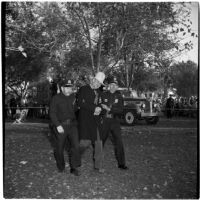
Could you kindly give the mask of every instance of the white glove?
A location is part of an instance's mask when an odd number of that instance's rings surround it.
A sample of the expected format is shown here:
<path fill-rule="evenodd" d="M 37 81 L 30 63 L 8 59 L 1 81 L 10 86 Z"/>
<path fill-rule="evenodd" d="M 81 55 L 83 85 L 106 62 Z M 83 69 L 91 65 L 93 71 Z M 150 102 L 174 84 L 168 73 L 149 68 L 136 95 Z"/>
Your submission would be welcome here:
<path fill-rule="evenodd" d="M 102 109 L 100 108 L 102 107 L 96 107 L 94 113 L 94 115 L 99 115 Z"/>
<path fill-rule="evenodd" d="M 60 124 L 57 128 L 58 133 L 63 134 L 64 132 L 64 130 L 62 126 Z"/>

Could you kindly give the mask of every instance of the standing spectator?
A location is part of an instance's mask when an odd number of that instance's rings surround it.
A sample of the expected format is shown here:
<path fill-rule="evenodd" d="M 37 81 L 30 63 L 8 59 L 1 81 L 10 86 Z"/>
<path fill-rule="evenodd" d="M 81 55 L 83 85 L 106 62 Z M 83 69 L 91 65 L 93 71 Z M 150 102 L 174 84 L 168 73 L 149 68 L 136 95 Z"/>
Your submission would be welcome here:
<path fill-rule="evenodd" d="M 184 98 L 182 97 L 180 97 L 179 102 L 179 116 L 183 116 L 184 114 Z"/>
<path fill-rule="evenodd" d="M 40 110 L 39 105 L 36 101 L 35 102 L 34 100 L 33 107 L 33 118 L 38 118 L 39 112 L 39 108 Z"/>
<path fill-rule="evenodd" d="M 160 114 L 161 110 L 161 99 L 157 99 L 156 102 L 156 112 L 159 112 Z"/>
<path fill-rule="evenodd" d="M 56 137 L 56 143 L 55 147 L 54 154 L 56 160 L 58 171 L 58 172 L 63 173 L 65 170 L 64 149 L 67 142 L 68 145 L 69 155 L 70 173 L 74 174 L 75 176 L 79 176 L 80 174 L 78 167 L 80 167 L 81 163 L 79 148 L 79 143 L 77 127 L 77 123 L 75 117 L 74 106 L 75 100 L 75 96 L 73 93 L 71 80 L 68 80 L 66 83 L 65 81 L 61 83 L 61 93 L 54 95 L 51 101 L 50 106 L 50 118 L 52 122 L 53 128 L 54 133 Z"/>
<path fill-rule="evenodd" d="M 42 108 L 41 109 L 41 118 L 45 119 L 46 113 L 46 109 L 45 104 L 41 105 Z"/>
<path fill-rule="evenodd" d="M 93 151 L 93 160 L 95 165 L 94 153 L 95 155 L 94 148 L 95 141 L 97 138 L 97 127 L 98 129 L 97 123 L 99 123 L 99 115 L 102 109 L 98 104 L 99 93 L 98 93 L 97 89 L 102 85 L 105 78 L 105 74 L 101 72 L 98 72 L 95 77 L 92 77 L 89 85 L 82 86 L 79 91 L 77 96 L 79 109 L 80 108 L 78 116 L 79 125 L 80 145 L 83 153 L 85 149 L 87 149 L 92 143 Z M 103 172 L 102 171 L 101 169 L 96 169 L 95 167 L 93 168 L 99 172 Z M 101 134 L 99 138 L 102 138 Z"/>
<path fill-rule="evenodd" d="M 198 116 L 196 115 L 197 109 L 197 104 L 196 99 L 194 96 L 191 103 L 191 98 L 190 101 L 190 117 L 194 118 L 194 117 Z"/>
<path fill-rule="evenodd" d="M 189 116 L 189 111 L 190 109 L 189 104 L 189 100 L 187 100 L 186 96 L 184 99 L 184 106 L 183 104 L 184 108 L 184 116 L 187 117 Z"/>
<path fill-rule="evenodd" d="M 45 119 L 48 119 L 49 117 L 49 106 L 47 105 L 45 105 Z"/>
<path fill-rule="evenodd" d="M 172 97 L 172 94 L 170 94 L 170 96 L 167 100 L 166 104 L 166 108 L 167 118 L 172 118 L 173 114 L 174 105 L 174 101 Z"/>
<path fill-rule="evenodd" d="M 34 110 L 33 106 L 33 102 L 32 98 L 30 98 L 28 104 L 28 112 L 27 117 L 29 118 L 33 118 L 33 113 L 34 115 L 33 110 Z"/>
<path fill-rule="evenodd" d="M 17 106 L 17 102 L 15 96 L 13 95 L 10 100 L 10 104 L 11 114 L 11 119 L 15 119 L 16 112 Z"/>
<path fill-rule="evenodd" d="M 194 97 L 192 95 L 189 100 L 189 104 L 192 106 L 194 103 Z"/>
<path fill-rule="evenodd" d="M 197 117 L 198 114 L 199 102 L 197 97 L 195 97 L 194 109 L 194 113 L 193 117 Z"/>
<path fill-rule="evenodd" d="M 177 97 L 174 102 L 174 116 L 177 117 L 179 116 L 179 110 L 180 108 L 179 101 L 178 97 Z"/>
<path fill-rule="evenodd" d="M 194 98 L 195 97 L 191 96 L 188 101 L 188 115 L 189 117 L 193 117 L 193 108 L 194 102 Z"/>

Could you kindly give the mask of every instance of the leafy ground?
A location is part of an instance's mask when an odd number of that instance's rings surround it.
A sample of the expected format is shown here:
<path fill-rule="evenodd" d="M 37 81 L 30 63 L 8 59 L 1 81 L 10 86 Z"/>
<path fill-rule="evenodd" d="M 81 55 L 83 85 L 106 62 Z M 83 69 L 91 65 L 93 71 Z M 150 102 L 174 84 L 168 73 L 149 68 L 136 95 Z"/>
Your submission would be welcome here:
<path fill-rule="evenodd" d="M 4 198 L 55 198 L 57 199 L 62 198 L 69 199 L 82 198 L 91 199 L 95 198 L 114 199 L 136 199 L 140 198 L 144 199 L 157 198 L 173 199 L 180 198 L 196 198 L 197 192 L 197 133 L 196 129 L 165 129 L 125 127 L 122 128 L 127 164 L 130 170 L 126 171 L 122 171 L 117 168 L 117 164 L 115 159 L 111 142 L 107 141 L 104 152 L 105 156 L 104 166 L 105 170 L 105 174 L 99 174 L 93 171 L 92 156 L 92 150 L 89 148 L 82 158 L 81 177 L 76 177 L 70 174 L 68 164 L 66 164 L 67 173 L 63 175 L 57 172 L 50 139 L 48 127 L 46 124 L 32 123 L 26 123 L 22 125 L 14 125 L 6 122 L 4 136 Z M 65 154 L 66 158 L 67 161 L 67 154 Z"/>

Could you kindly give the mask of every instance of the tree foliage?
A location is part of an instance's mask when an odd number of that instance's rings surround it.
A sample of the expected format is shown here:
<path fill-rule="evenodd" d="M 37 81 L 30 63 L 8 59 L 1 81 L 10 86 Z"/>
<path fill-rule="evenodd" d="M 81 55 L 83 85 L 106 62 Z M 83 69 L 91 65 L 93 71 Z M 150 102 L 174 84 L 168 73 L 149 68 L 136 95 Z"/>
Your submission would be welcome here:
<path fill-rule="evenodd" d="M 27 94 L 28 87 L 30 84 L 30 82 L 38 82 L 40 78 L 41 73 L 47 68 L 43 67 L 46 65 L 46 56 L 42 54 L 38 54 L 32 51 L 27 58 L 23 56 L 24 55 L 19 52 L 14 52 L 8 54 L 5 64 L 6 64 L 5 73 L 5 77 L 6 85 L 10 91 L 11 91 L 21 98 L 25 98 Z"/>
<path fill-rule="evenodd" d="M 12 73 L 11 67 L 15 69 L 16 74 L 20 74 L 21 78 L 27 81 L 38 80 L 38 77 L 50 77 L 54 79 L 59 79 L 60 75 L 64 75 L 72 77 L 75 79 L 86 74 L 93 74 L 100 70 L 110 75 L 114 74 L 118 74 L 123 86 L 148 89 L 147 84 L 152 86 L 158 84 L 156 80 L 153 84 L 151 78 L 152 75 L 151 70 L 155 69 L 161 73 L 165 74 L 168 68 L 163 62 L 172 62 L 173 57 L 170 55 L 176 55 L 186 49 L 192 48 L 192 43 L 189 42 L 181 46 L 180 34 L 187 35 L 196 36 L 191 30 L 191 22 L 187 20 L 190 13 L 184 3 L 160 2 L 141 3 L 121 2 L 34 2 L 4 2 L 6 25 L 6 62 L 6 66 L 7 80 L 11 82 L 15 79 L 17 80 L 17 76 L 10 76 Z M 19 61 L 14 62 L 17 56 Z"/>
<path fill-rule="evenodd" d="M 178 63 L 173 66 L 171 74 L 173 87 L 175 87 L 177 90 L 177 94 L 181 96 L 188 97 L 192 96 L 197 95 L 198 91 L 198 66 L 194 62 L 190 61 L 186 62 L 182 62 Z"/>

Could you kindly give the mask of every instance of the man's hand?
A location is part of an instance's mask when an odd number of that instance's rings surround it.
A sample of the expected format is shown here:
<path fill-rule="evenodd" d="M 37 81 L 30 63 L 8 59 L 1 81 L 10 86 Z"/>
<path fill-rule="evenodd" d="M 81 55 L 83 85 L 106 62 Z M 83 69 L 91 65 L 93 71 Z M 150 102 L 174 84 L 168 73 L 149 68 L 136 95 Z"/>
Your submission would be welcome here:
<path fill-rule="evenodd" d="M 108 105 L 103 104 L 101 104 L 102 108 L 108 111 L 112 110 L 107 106 Z"/>
<path fill-rule="evenodd" d="M 60 124 L 57 128 L 58 133 L 63 134 L 64 134 L 64 130 L 62 126 Z"/>
<path fill-rule="evenodd" d="M 94 113 L 94 115 L 99 115 L 102 109 L 100 108 L 102 107 L 96 107 Z"/>

